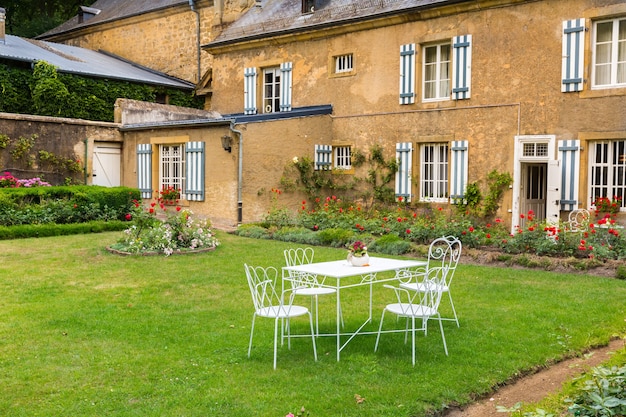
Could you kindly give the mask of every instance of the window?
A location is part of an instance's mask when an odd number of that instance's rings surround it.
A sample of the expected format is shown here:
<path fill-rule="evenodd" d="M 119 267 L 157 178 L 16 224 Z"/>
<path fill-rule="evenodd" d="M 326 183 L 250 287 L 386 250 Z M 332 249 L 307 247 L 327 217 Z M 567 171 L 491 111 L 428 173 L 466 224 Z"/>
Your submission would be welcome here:
<path fill-rule="evenodd" d="M 450 42 L 444 44 L 432 45 L 424 48 L 423 59 L 423 72 L 424 76 L 423 83 L 423 97 L 424 101 L 448 100 L 450 96 L 451 49 Z"/>
<path fill-rule="evenodd" d="M 626 195 L 626 140 L 618 140 L 616 141 L 603 141 L 590 143 L 590 195 L 591 201 L 595 201 L 598 197 L 606 197 L 611 199 L 615 197 L 621 197 L 623 206 Z"/>
<path fill-rule="evenodd" d="M 448 193 L 448 143 L 437 143 L 435 144 L 422 144 L 420 150 L 421 160 L 420 201 L 447 201 Z"/>
<path fill-rule="evenodd" d="M 334 70 L 336 74 L 351 72 L 353 69 L 353 54 L 345 54 L 347 55 L 342 55 L 334 57 L 335 66 L 335 70 Z"/>
<path fill-rule="evenodd" d="M 162 138 L 151 138 L 151 143 L 137 145 L 137 182 L 142 198 L 149 199 L 153 197 L 153 190 L 160 190 L 170 187 L 181 190 L 180 198 L 189 201 L 203 201 L 205 193 L 205 142 L 167 143 L 174 138 L 168 137 Z M 153 182 L 152 173 L 153 163 L 158 163 L 159 178 Z M 179 137 L 184 140 L 189 137 Z M 153 159 L 153 149 L 155 154 Z"/>
<path fill-rule="evenodd" d="M 543 158 L 548 156 L 548 143 L 523 142 L 522 156 L 528 158 Z"/>
<path fill-rule="evenodd" d="M 594 24 L 593 54 L 593 73 L 592 78 L 594 87 L 604 88 L 607 87 L 626 86 L 626 18 L 597 22 Z"/>
<path fill-rule="evenodd" d="M 335 161 L 334 167 L 338 169 L 352 169 L 351 160 L 351 148 L 348 146 L 339 146 L 333 148 L 334 159 Z"/>
<path fill-rule="evenodd" d="M 175 145 L 159 145 L 159 190 L 167 188 L 172 188 L 182 190 L 184 189 L 184 159 L 183 144 L 177 144 Z"/>
<path fill-rule="evenodd" d="M 302 0 L 302 13 L 304 14 L 309 13 L 313 13 L 315 9 L 315 0 Z"/>
<path fill-rule="evenodd" d="M 272 113 L 280 111 L 281 72 L 279 68 L 270 68 L 263 70 L 263 105 L 264 113 Z"/>

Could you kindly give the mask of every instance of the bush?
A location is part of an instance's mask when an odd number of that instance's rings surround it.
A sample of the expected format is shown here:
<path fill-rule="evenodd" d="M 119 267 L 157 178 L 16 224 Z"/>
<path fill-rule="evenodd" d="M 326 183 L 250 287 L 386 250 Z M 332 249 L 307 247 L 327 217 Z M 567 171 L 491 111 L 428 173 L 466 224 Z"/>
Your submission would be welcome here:
<path fill-rule="evenodd" d="M 593 369 L 589 379 L 585 380 L 581 388 L 581 393 L 573 399 L 566 400 L 566 402 L 573 403 L 567 411 L 576 416 L 604 417 L 621 416 L 626 415 L 626 366 L 619 367 L 615 366 L 611 367 L 605 367 L 601 366 Z"/>

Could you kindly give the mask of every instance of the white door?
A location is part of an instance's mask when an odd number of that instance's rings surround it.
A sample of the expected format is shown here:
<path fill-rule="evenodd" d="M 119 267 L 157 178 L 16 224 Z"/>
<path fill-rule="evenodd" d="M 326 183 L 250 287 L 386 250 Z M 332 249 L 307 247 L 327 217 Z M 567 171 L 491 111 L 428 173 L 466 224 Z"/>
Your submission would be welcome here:
<path fill-rule="evenodd" d="M 561 183 L 561 172 L 560 165 L 558 160 L 549 160 L 548 165 L 547 194 L 546 197 L 546 221 L 550 224 L 558 224 L 560 217 L 560 203 L 561 193 L 560 189 Z"/>
<path fill-rule="evenodd" d="M 121 186 L 121 144 L 115 143 L 96 142 L 94 146 L 92 180 L 92 184 L 109 187 Z"/>
<path fill-rule="evenodd" d="M 522 212 L 525 216 L 520 219 L 520 226 L 526 227 L 526 218 L 528 213 L 533 212 L 535 220 L 539 222 L 545 219 L 546 215 L 547 167 L 544 163 L 524 163 L 522 166 L 522 189 L 523 193 L 521 197 L 521 206 Z"/>

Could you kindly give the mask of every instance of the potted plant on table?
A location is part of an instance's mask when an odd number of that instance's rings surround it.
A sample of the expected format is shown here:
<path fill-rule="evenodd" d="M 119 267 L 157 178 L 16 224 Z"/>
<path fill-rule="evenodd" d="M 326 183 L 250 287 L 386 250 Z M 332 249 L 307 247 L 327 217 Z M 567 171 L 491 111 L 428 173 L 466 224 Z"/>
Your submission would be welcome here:
<path fill-rule="evenodd" d="M 363 241 L 357 241 L 349 245 L 349 251 L 347 259 L 352 265 L 357 266 L 369 266 L 369 256 L 367 251 L 367 247 Z"/>

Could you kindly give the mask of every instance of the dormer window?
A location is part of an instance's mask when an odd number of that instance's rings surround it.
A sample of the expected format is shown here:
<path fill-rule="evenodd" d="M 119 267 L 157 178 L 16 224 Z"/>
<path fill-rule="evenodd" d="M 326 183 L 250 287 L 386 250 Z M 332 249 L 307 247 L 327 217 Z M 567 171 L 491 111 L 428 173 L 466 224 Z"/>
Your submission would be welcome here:
<path fill-rule="evenodd" d="M 100 9 L 84 6 L 80 6 L 79 12 L 78 13 L 78 17 L 79 23 L 83 23 L 86 22 L 100 13 L 101 11 Z"/>
<path fill-rule="evenodd" d="M 313 13 L 315 9 L 315 0 L 302 0 L 302 13 L 305 14 L 309 13 Z"/>

